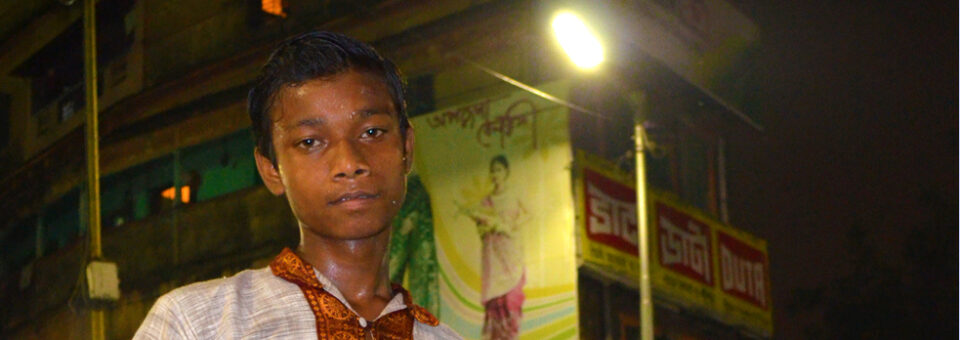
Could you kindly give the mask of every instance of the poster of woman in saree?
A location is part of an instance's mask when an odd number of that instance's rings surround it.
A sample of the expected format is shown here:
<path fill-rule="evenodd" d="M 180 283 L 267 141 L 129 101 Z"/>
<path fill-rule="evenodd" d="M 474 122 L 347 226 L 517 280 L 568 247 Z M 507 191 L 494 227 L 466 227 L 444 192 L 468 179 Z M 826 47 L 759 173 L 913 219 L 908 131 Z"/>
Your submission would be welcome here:
<path fill-rule="evenodd" d="M 461 212 L 474 221 L 482 244 L 481 257 L 481 301 L 485 311 L 482 333 L 484 339 L 517 339 L 522 318 L 522 307 L 525 297 L 523 290 L 525 279 L 524 251 L 521 230 L 529 216 L 518 192 L 507 185 L 510 173 L 509 162 L 503 154 L 492 158 L 489 164 L 490 191 L 485 194 L 479 203 L 466 207 L 460 206 Z"/>

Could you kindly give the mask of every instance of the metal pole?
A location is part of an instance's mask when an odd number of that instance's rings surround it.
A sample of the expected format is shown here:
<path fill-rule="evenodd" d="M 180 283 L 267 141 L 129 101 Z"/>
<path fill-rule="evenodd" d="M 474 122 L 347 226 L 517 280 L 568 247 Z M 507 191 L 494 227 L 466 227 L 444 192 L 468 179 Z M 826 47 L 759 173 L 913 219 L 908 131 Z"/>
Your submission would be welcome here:
<path fill-rule="evenodd" d="M 635 143 L 637 212 L 638 216 L 638 227 L 640 271 L 640 330 L 641 340 L 654 340 L 654 312 L 650 279 L 649 240 L 649 227 L 646 182 L 645 155 L 645 133 L 641 119 L 637 116 L 634 123 L 635 127 L 634 139 Z"/>
<path fill-rule="evenodd" d="M 728 205 L 727 189 L 726 160 L 726 150 L 725 139 L 721 137 L 718 140 L 717 152 L 718 156 L 717 164 L 718 168 L 717 172 L 719 180 L 719 185 L 720 217 L 722 222 L 729 224 Z"/>
<path fill-rule="evenodd" d="M 85 60 L 85 94 L 86 104 L 85 108 L 86 118 L 85 130 L 86 134 L 87 186 L 89 214 L 89 230 L 91 238 L 91 257 L 95 259 L 102 257 L 100 229 L 101 224 L 99 206 L 99 165 L 98 124 L 97 85 L 95 19 L 95 0 L 84 0 L 84 38 Z"/>
<path fill-rule="evenodd" d="M 95 0 L 84 0 L 84 63 L 86 108 L 85 106 L 86 122 L 85 126 L 87 177 L 88 213 L 88 230 L 90 238 L 90 259 L 98 259 L 102 257 L 101 232 L 99 166 L 97 83 L 96 48 Z M 105 338 L 104 315 L 103 311 L 99 309 L 91 309 L 90 314 L 91 339 L 100 340 Z"/>

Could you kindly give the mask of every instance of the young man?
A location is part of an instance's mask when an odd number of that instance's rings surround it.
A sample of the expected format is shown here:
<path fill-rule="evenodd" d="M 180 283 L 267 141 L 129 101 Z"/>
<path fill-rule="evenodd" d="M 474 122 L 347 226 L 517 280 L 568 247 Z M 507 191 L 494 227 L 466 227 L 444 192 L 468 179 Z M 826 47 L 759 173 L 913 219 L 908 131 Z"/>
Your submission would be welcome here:
<path fill-rule="evenodd" d="M 340 34 L 313 31 L 288 40 L 273 53 L 249 93 L 249 112 L 256 141 L 255 160 L 263 182 L 273 194 L 285 196 L 298 222 L 301 238 L 296 250 L 284 249 L 267 268 L 243 271 L 232 277 L 194 284 L 174 290 L 158 299 L 136 334 L 135 339 L 277 338 L 290 339 L 444 339 L 460 337 L 423 308 L 413 304 L 409 294 L 399 285 L 390 285 L 387 254 L 392 222 L 402 204 L 406 187 L 406 177 L 412 166 L 414 135 L 406 116 L 402 83 L 397 68 L 367 45 Z"/>

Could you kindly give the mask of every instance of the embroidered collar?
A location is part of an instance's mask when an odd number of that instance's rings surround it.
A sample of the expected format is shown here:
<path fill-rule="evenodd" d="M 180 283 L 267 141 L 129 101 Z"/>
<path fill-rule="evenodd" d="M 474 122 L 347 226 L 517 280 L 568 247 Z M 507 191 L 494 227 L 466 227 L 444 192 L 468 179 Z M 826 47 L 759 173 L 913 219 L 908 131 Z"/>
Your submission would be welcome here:
<path fill-rule="evenodd" d="M 304 292 L 320 323 L 320 316 L 326 308 L 320 308 L 318 299 L 311 298 L 318 293 L 325 294 L 339 302 L 346 311 L 356 317 L 355 313 L 347 307 L 345 302 L 337 299 L 325 289 L 317 277 L 317 274 L 312 266 L 301 259 L 298 255 L 288 248 L 284 248 L 278 256 L 271 262 L 270 267 L 273 274 L 299 286 Z M 436 326 L 440 323 L 437 318 L 424 308 L 413 303 L 412 299 L 408 291 L 398 284 L 392 283 L 391 285 L 393 292 L 401 294 L 403 303 L 407 308 L 392 312 L 388 315 L 401 312 L 405 312 L 421 323 L 432 326 Z M 343 317 L 343 310 L 331 311 Z"/>

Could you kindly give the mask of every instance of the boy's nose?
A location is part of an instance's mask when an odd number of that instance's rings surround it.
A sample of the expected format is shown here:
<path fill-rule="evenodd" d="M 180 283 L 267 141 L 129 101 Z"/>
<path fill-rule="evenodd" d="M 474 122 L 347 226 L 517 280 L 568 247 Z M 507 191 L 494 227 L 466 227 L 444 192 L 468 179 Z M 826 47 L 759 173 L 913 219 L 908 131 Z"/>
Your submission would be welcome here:
<path fill-rule="evenodd" d="M 371 172 L 363 154 L 351 143 L 345 142 L 338 145 L 333 156 L 333 161 L 334 167 L 333 169 L 334 179 L 352 179 L 358 176 L 368 175 Z"/>

